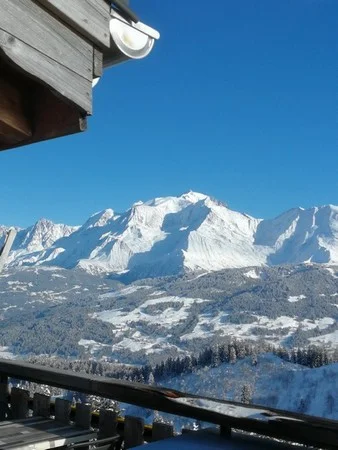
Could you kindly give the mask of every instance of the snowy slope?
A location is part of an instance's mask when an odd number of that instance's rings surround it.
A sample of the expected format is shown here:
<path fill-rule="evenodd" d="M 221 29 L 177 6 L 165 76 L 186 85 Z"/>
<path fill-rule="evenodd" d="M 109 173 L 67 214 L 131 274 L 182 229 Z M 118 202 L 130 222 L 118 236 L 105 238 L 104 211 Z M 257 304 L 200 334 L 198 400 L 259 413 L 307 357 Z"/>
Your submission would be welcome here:
<path fill-rule="evenodd" d="M 274 219 L 262 221 L 258 226 L 255 241 L 256 245 L 268 246 L 273 249 L 268 258 L 267 262 L 273 265 L 278 264 L 308 262 L 320 263 L 337 262 L 338 258 L 338 206 L 328 205 L 320 208 L 316 207 L 305 210 L 301 208 L 293 209 L 285 213 Z"/>
<path fill-rule="evenodd" d="M 331 205 L 305 210 L 301 208 L 291 210 L 272 220 L 260 220 L 232 210 L 223 204 L 203 194 L 193 192 L 189 192 L 178 197 L 164 197 L 145 202 L 137 202 L 126 212 L 119 214 L 110 209 L 94 214 L 82 227 L 69 227 L 42 220 L 33 226 L 19 232 L 11 257 L 12 265 L 48 264 L 68 268 L 80 267 L 91 273 L 103 273 L 128 274 L 131 279 L 177 274 L 186 271 L 210 271 L 232 268 L 307 262 L 324 263 L 338 263 L 338 207 Z"/>
<path fill-rule="evenodd" d="M 146 350 L 148 356 L 168 352 L 169 348 L 174 352 L 188 352 L 230 337 L 255 341 L 265 339 L 271 344 L 287 346 L 303 346 L 311 344 L 318 344 L 334 349 L 338 341 L 338 280 L 335 273 L 320 265 L 302 265 L 285 268 L 278 267 L 259 269 L 228 269 L 218 272 L 207 273 L 202 276 L 187 275 L 153 280 L 138 281 L 119 291 L 108 292 L 99 297 L 99 308 L 89 315 L 92 319 L 98 320 L 110 325 L 116 339 L 114 343 L 114 352 L 121 353 L 122 349 L 131 351 L 127 358 L 137 358 L 137 354 L 141 349 Z"/>
<path fill-rule="evenodd" d="M 0 274 L 0 342 L 15 354 L 59 352 L 63 354 L 82 355 L 99 357 L 105 355 L 123 362 L 139 364 L 153 363 L 165 358 L 198 353 L 207 346 L 222 345 L 231 339 L 259 342 L 264 340 L 271 344 L 287 347 L 303 347 L 313 344 L 326 347 L 330 355 L 338 346 L 338 268 L 330 270 L 326 266 L 306 264 L 300 266 L 230 269 L 198 275 L 194 274 L 137 281 L 127 286 L 108 277 L 94 276 L 80 270 L 69 270 L 50 266 L 16 267 Z"/>
<path fill-rule="evenodd" d="M 283 361 L 277 357 L 270 354 L 266 354 L 258 357 L 258 362 L 256 366 L 251 365 L 251 359 L 247 358 L 234 364 L 223 364 L 216 368 L 205 368 L 198 370 L 194 373 L 163 380 L 162 385 L 168 388 L 172 388 L 197 395 L 229 400 L 241 401 L 241 393 L 244 385 L 249 386 L 252 393 L 252 403 L 258 405 L 333 419 L 338 420 L 338 398 L 336 394 L 338 389 L 338 364 L 333 364 L 319 368 L 312 369 Z M 132 414 L 147 415 L 146 411 L 131 406 L 127 406 L 126 414 Z M 176 418 L 172 417 L 178 427 L 184 425 L 186 421 L 181 422 Z M 148 412 L 148 421 L 152 419 Z"/>

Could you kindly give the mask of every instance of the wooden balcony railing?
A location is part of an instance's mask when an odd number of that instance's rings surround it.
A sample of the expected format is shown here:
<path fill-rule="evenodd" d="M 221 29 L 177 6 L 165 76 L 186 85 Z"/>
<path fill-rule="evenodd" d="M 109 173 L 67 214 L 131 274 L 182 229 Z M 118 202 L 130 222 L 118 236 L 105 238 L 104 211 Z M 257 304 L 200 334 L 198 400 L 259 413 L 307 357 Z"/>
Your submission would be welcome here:
<path fill-rule="evenodd" d="M 246 405 L 239 403 L 192 395 L 174 390 L 126 381 L 57 370 L 17 361 L 5 360 L 0 360 L 0 418 L 4 419 L 4 406 L 9 402 L 8 383 L 9 378 L 28 381 L 115 400 L 121 402 L 214 424 L 219 425 L 222 433 L 230 436 L 232 429 L 255 433 L 259 435 L 322 448 L 338 448 L 338 421 L 331 420 L 254 405 Z"/>

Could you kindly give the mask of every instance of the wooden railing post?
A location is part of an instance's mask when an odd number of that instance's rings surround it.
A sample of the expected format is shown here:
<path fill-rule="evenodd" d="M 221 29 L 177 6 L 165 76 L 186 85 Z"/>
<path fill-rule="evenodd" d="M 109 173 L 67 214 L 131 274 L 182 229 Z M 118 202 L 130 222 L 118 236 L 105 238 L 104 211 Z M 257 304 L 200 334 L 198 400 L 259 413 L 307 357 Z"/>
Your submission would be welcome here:
<path fill-rule="evenodd" d="M 174 430 L 173 425 L 159 422 L 154 422 L 152 426 L 152 441 L 156 441 L 173 437 L 174 433 Z"/>
<path fill-rule="evenodd" d="M 8 413 L 8 377 L 5 375 L 0 374 L 0 421 L 2 421 L 6 419 L 7 411 Z"/>
<path fill-rule="evenodd" d="M 99 415 L 99 428 L 98 439 L 110 438 L 118 435 L 117 427 L 118 423 L 117 418 L 118 420 L 118 415 L 116 411 L 110 410 L 101 409 Z M 122 444 L 123 438 L 120 436 L 119 440 L 115 443 L 113 447 L 115 450 L 119 450 Z"/>
<path fill-rule="evenodd" d="M 99 415 L 99 433 L 98 438 L 100 439 L 105 438 L 112 437 L 117 435 L 117 414 L 115 411 L 111 410 L 107 410 L 101 409 Z"/>
<path fill-rule="evenodd" d="M 66 424 L 68 424 L 70 419 L 71 406 L 71 402 L 67 400 L 59 398 L 58 397 L 55 401 L 55 419 L 60 422 L 62 422 Z"/>
<path fill-rule="evenodd" d="M 125 445 L 124 443 L 126 449 L 132 448 L 144 444 L 144 439 L 143 435 L 144 431 L 144 421 L 142 418 L 130 416 L 125 416 L 124 433 L 124 439 Z"/>
<path fill-rule="evenodd" d="M 29 391 L 18 388 L 13 387 L 11 390 L 10 402 L 11 406 L 11 419 L 23 419 L 28 417 L 28 413 L 29 407 L 28 408 L 29 398 Z"/>
<path fill-rule="evenodd" d="M 50 397 L 46 395 L 37 393 L 35 393 L 33 399 L 33 415 L 35 416 L 50 417 Z"/>
<path fill-rule="evenodd" d="M 75 418 L 75 422 L 77 426 L 87 429 L 89 429 L 91 425 L 91 405 L 87 403 L 77 403 L 76 405 Z"/>

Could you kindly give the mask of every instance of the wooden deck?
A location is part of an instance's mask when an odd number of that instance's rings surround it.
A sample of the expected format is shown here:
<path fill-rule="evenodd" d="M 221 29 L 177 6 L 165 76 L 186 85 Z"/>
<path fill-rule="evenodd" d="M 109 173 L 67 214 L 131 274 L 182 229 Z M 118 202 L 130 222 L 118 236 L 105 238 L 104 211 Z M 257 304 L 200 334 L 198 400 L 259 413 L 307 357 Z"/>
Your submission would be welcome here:
<path fill-rule="evenodd" d="M 33 450 L 33 448 L 41 450 L 47 450 L 51 448 L 60 447 L 79 442 L 86 442 L 96 437 L 96 433 L 88 429 L 85 429 L 75 425 L 62 423 L 50 418 L 40 417 L 33 417 L 25 420 L 11 421 L 0 422 L 0 450 L 7 450 L 17 448 L 24 450 Z"/>

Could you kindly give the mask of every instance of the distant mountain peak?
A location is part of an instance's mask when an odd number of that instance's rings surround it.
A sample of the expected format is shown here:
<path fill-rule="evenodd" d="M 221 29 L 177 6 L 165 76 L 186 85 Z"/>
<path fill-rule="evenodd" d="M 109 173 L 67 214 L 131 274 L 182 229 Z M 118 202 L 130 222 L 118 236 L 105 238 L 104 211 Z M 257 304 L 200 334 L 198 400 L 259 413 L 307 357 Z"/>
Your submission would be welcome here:
<path fill-rule="evenodd" d="M 35 226 L 37 226 L 54 225 L 54 223 L 50 220 L 46 218 L 43 217 L 41 218 L 36 222 Z"/>
<path fill-rule="evenodd" d="M 184 199 L 192 203 L 197 203 L 198 201 L 202 201 L 208 199 L 206 198 L 210 198 L 208 196 L 202 193 L 196 192 L 191 190 L 181 195 L 180 198 Z"/>
<path fill-rule="evenodd" d="M 128 274 L 132 279 L 176 274 L 188 271 L 202 270 L 206 272 L 228 268 L 301 263 L 309 261 L 316 263 L 338 263 L 338 207 L 333 205 L 309 208 L 293 208 L 270 220 L 257 219 L 230 209 L 223 203 L 203 193 L 189 191 L 178 196 L 159 197 L 145 202 L 137 202 L 125 213 L 117 216 L 111 208 L 95 213 L 79 228 L 54 223 L 47 219 L 41 219 L 33 226 L 18 232 L 11 255 L 12 265 L 53 264 L 66 268 L 79 267 L 94 273 Z"/>

